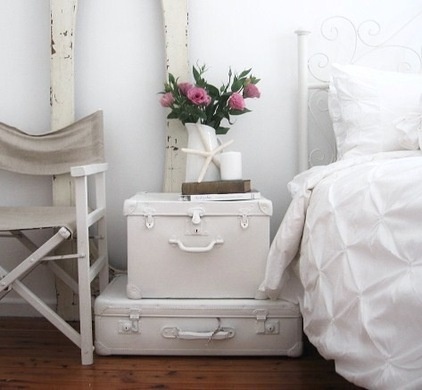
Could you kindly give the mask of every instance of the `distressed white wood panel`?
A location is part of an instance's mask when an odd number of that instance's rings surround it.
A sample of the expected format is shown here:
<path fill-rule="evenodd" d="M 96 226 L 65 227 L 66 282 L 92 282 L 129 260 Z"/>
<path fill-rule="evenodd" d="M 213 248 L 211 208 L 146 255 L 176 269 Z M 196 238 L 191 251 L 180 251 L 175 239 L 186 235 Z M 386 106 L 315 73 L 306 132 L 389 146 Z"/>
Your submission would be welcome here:
<path fill-rule="evenodd" d="M 51 20 L 51 86 L 50 93 L 51 115 L 51 128 L 54 130 L 68 125 L 74 121 L 74 39 L 74 35 L 77 7 L 77 0 L 50 0 Z"/>
<path fill-rule="evenodd" d="M 77 0 L 50 0 L 51 25 L 50 92 L 51 118 L 51 129 L 56 130 L 72 123 L 75 119 L 74 78 L 74 36 L 77 8 Z M 61 316 L 68 320 L 78 320 L 78 312 L 77 297 L 60 279 L 56 279 L 57 297 L 57 309 Z M 60 175 L 53 178 L 53 204 L 58 205 L 74 205 L 72 182 L 70 175 Z M 73 276 L 77 278 L 77 269 L 76 262 L 65 262 L 61 265 Z M 72 245 L 70 242 L 65 245 Z"/>
<path fill-rule="evenodd" d="M 188 45 L 188 21 L 187 0 L 161 0 L 164 25 L 167 74 L 171 73 L 182 80 L 188 80 L 189 76 Z M 169 192 L 181 192 L 181 184 L 185 178 L 186 155 L 180 149 L 187 146 L 187 133 L 180 121 L 175 120 L 167 121 L 166 156 L 164 182 L 164 191 Z"/>

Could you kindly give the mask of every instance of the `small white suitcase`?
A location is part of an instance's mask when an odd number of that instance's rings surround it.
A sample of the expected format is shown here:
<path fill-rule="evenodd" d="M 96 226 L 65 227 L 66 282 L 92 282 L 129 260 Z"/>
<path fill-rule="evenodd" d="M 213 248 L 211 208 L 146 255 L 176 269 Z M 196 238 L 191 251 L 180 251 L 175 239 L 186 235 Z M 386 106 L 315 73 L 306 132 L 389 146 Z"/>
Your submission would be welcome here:
<path fill-rule="evenodd" d="M 298 306 L 286 301 L 279 301 L 244 299 L 146 299 L 134 300 L 126 297 L 126 275 L 116 277 L 95 301 L 95 352 L 100 355 L 258 355 L 299 356 L 302 352 L 302 324 Z"/>
<path fill-rule="evenodd" d="M 128 277 L 127 296 L 134 299 L 145 298 L 254 298 L 265 275 L 265 268 L 269 245 L 270 216 L 272 215 L 272 203 L 267 199 L 232 201 L 207 201 L 201 202 L 180 200 L 180 194 L 172 193 L 139 193 L 124 202 L 124 213 L 127 218 L 128 250 Z"/>

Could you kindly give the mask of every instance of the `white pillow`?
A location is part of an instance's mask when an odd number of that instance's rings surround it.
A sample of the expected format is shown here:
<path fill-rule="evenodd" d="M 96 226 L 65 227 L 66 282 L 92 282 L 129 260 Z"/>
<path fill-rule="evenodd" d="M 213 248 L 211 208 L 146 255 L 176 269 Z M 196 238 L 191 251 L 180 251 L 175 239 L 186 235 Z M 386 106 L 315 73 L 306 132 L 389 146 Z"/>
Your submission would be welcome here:
<path fill-rule="evenodd" d="M 355 65 L 345 65 L 333 64 L 328 100 L 329 110 L 333 123 L 337 146 L 338 159 L 342 159 L 382 152 L 409 149 L 408 139 L 403 140 L 403 131 L 398 130 L 396 126 L 404 116 L 420 111 L 419 104 L 422 93 L 422 74 L 414 74 L 383 71 Z M 418 135 L 414 136 L 407 134 L 410 139 L 418 139 Z M 410 149 L 414 148 L 413 144 Z"/>

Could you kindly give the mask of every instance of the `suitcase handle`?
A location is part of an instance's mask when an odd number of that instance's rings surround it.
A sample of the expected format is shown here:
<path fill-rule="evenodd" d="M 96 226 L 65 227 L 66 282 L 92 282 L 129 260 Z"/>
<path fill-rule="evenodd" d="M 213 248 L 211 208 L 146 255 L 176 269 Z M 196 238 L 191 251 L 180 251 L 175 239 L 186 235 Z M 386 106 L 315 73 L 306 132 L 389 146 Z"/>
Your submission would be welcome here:
<path fill-rule="evenodd" d="M 191 253 L 202 253 L 211 251 L 214 247 L 216 245 L 220 245 L 224 243 L 224 240 L 220 238 L 217 238 L 211 241 L 207 246 L 199 247 L 189 247 L 183 244 L 179 239 L 171 238 L 169 240 L 170 245 L 171 244 L 176 244 L 179 248 L 180 250 Z"/>
<path fill-rule="evenodd" d="M 162 329 L 162 336 L 165 338 L 174 338 L 186 340 L 223 340 L 233 338 L 235 334 L 234 328 L 220 328 L 219 330 L 213 331 L 198 332 L 196 331 L 183 331 L 176 327 L 166 327 Z"/>

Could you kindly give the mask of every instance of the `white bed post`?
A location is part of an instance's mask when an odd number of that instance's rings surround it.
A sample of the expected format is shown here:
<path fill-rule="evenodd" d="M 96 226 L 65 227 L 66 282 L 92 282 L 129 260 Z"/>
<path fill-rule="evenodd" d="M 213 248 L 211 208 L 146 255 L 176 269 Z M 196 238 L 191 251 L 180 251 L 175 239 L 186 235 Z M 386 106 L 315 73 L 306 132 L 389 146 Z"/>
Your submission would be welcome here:
<path fill-rule="evenodd" d="M 164 24 L 166 59 L 166 70 L 182 80 L 189 80 L 188 46 L 188 21 L 187 0 L 161 0 Z M 167 122 L 166 153 L 164 188 L 165 192 L 181 192 L 181 184 L 185 178 L 186 155 L 180 150 L 187 145 L 187 133 L 184 127 L 179 121 L 172 120 Z"/>
<path fill-rule="evenodd" d="M 297 114 L 298 136 L 298 171 L 301 172 L 309 168 L 308 143 L 308 39 L 309 31 L 299 30 L 294 32 L 297 34 L 298 42 L 298 110 Z"/>

